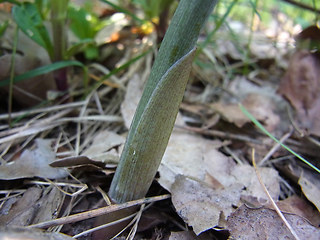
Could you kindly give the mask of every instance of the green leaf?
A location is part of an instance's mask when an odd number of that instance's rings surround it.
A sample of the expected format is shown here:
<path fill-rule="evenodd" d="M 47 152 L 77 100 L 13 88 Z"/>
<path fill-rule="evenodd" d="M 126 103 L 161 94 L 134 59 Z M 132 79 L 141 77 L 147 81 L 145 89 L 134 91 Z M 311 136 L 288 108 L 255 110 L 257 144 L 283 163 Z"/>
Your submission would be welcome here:
<path fill-rule="evenodd" d="M 38 44 L 47 50 L 48 54 L 52 57 L 53 51 L 53 47 L 47 30 L 44 25 L 40 14 L 37 8 L 34 4 L 28 3 L 24 3 L 20 6 L 14 6 L 12 11 L 14 20 L 22 31 L 29 37 L 33 40 Z"/>
<path fill-rule="evenodd" d="M 93 24 L 92 24 L 96 17 L 87 11 L 83 8 L 78 7 L 70 5 L 68 9 L 68 17 L 70 20 L 70 27 L 73 33 L 80 39 L 84 39 L 93 38 L 95 37 L 96 31 L 93 26 Z"/>
<path fill-rule="evenodd" d="M 6 30 L 9 24 L 9 20 L 7 20 L 2 24 L 0 26 L 0 37 L 2 37 Z"/>
<path fill-rule="evenodd" d="M 141 193 L 141 189 L 147 189 L 145 185 L 146 182 L 151 183 L 154 176 L 154 171 L 148 171 L 148 167 L 142 159 L 147 159 L 157 170 L 169 140 L 174 124 L 184 93 L 192 65 L 192 61 L 195 53 L 195 48 L 188 53 L 176 62 L 163 76 L 154 90 L 146 105 L 145 109 L 141 116 L 136 128 L 129 133 L 130 144 L 126 144 L 122 154 L 119 167 L 128 170 L 124 172 L 117 171 L 114 179 L 118 178 L 120 185 L 126 186 L 132 184 L 131 181 L 135 176 L 141 176 L 143 177 L 143 181 L 134 182 L 135 186 L 133 191 L 123 193 L 119 192 L 114 193 L 115 187 L 111 185 L 110 195 L 119 194 L 115 199 L 121 198 L 120 202 L 134 199 L 138 196 L 146 194 L 146 192 Z M 144 169 L 145 174 L 142 176 L 140 170 Z M 117 186 L 118 190 L 122 187 Z M 130 166 L 134 164 L 134 168 Z M 121 160 L 126 158 L 126 161 Z M 120 196 L 126 196 L 123 198 Z"/>
<path fill-rule="evenodd" d="M 61 62 L 56 62 L 48 65 L 37 68 L 20 75 L 14 77 L 14 83 L 16 83 L 24 80 L 54 71 L 58 69 L 64 68 L 70 66 L 78 66 L 84 68 L 86 67 L 80 62 L 78 61 L 59 61 Z M 1 81 L 0 82 L 0 87 L 5 86 L 9 84 L 10 80 L 9 78 L 8 78 Z"/>
<path fill-rule="evenodd" d="M 83 39 L 78 42 L 70 47 L 66 52 L 65 57 L 67 59 L 72 58 L 70 57 L 77 53 L 86 50 L 84 49 L 90 45 L 94 45 L 95 43 L 96 42 L 92 39 Z"/>

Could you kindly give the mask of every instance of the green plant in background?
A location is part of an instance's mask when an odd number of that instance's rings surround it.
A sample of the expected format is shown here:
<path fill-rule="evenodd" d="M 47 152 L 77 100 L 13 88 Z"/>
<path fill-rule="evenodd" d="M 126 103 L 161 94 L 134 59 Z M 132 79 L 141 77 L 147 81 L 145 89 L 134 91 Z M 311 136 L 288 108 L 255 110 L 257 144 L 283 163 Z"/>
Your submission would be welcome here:
<path fill-rule="evenodd" d="M 69 0 L 51 0 L 45 1 L 37 0 L 33 3 L 29 2 L 17 3 L 13 8 L 12 14 L 15 21 L 21 30 L 34 41 L 46 50 L 52 62 L 58 62 L 68 60 L 76 53 L 84 49 L 87 57 L 90 59 L 97 57 L 98 53 L 97 49 L 94 45 L 94 36 L 106 23 L 98 20 L 95 16 L 83 8 L 77 8 L 77 9 L 69 4 Z M 55 71 L 55 78 L 58 90 L 65 92 L 68 90 L 66 68 L 60 68 Z M 67 22 L 71 21 L 70 28 L 80 40 L 76 43 L 69 47 L 67 45 Z M 52 41 L 44 22 L 48 17 L 52 27 Z"/>
<path fill-rule="evenodd" d="M 109 195 L 112 200 L 119 203 L 141 198 L 145 196 L 150 186 L 157 171 L 171 134 L 188 79 L 195 50 L 195 45 L 202 27 L 216 4 L 216 0 L 181 0 L 175 13 L 162 43 L 135 114 L 122 155 L 110 188 Z"/>
<path fill-rule="evenodd" d="M 159 17 L 164 10 L 170 7 L 174 0 L 132 0 L 132 4 L 133 3 L 139 6 L 140 6 L 144 13 L 146 18 L 149 20 L 157 21 L 159 21 L 154 18 L 159 18 Z"/>
<path fill-rule="evenodd" d="M 43 20 L 39 11 L 35 4 L 30 3 L 26 2 L 19 5 L 14 6 L 12 11 L 13 17 L 15 21 L 19 27 L 25 34 L 42 47 L 47 51 L 51 59 L 53 59 L 53 45 L 48 32 L 44 25 Z"/>
<path fill-rule="evenodd" d="M 84 49 L 85 57 L 90 60 L 96 59 L 99 55 L 98 48 L 95 44 L 94 39 L 96 35 L 102 28 L 108 24 L 108 22 L 100 19 L 93 13 L 90 4 L 83 7 L 75 6 L 77 5 L 70 4 L 68 10 L 68 19 L 70 23 L 70 28 L 73 33 L 78 37 L 80 41 L 76 46 L 85 47 Z M 72 54 L 71 50 L 69 54 L 69 55 L 73 55 Z"/>

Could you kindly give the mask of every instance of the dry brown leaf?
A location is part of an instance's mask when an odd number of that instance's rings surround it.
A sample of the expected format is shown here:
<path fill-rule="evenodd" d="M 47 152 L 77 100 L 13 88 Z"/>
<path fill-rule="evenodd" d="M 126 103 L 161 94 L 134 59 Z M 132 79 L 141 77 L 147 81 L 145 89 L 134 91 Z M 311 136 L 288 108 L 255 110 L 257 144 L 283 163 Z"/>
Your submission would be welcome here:
<path fill-rule="evenodd" d="M 28 228 L 8 227 L 0 227 L 0 240 L 52 240 L 73 240 L 75 239 L 64 234 L 55 232 L 46 232 L 42 230 L 33 228 Z"/>
<path fill-rule="evenodd" d="M 51 220 L 55 216 L 56 212 L 60 205 L 62 201 L 62 193 L 58 189 L 54 187 L 50 190 L 41 190 L 40 188 L 32 187 L 27 190 L 24 194 L 10 209 L 7 214 L 0 216 L 0 225 L 5 226 L 25 226 L 45 221 Z"/>
<path fill-rule="evenodd" d="M 297 112 L 297 116 L 300 127 L 308 133 L 320 136 L 320 96 L 319 92 L 320 88 L 320 56 L 316 53 L 311 53 L 306 50 L 300 50 L 293 55 L 286 73 L 281 81 L 278 92 L 288 99 Z"/>
<path fill-rule="evenodd" d="M 318 210 L 319 212 L 320 206 L 320 201 L 319 203 L 320 195 L 320 183 L 319 174 L 315 171 L 302 168 L 296 165 L 291 164 L 286 166 L 282 166 L 282 172 L 283 172 L 292 180 L 300 185 L 302 191 L 308 200 L 313 203 Z"/>
<path fill-rule="evenodd" d="M 194 231 L 197 235 L 204 231 L 216 226 L 218 226 L 220 221 L 224 221 L 231 213 L 233 211 L 233 207 L 239 203 L 240 195 L 239 188 L 241 188 L 241 184 L 235 185 L 227 189 L 223 189 L 215 190 L 201 182 L 179 175 L 172 186 L 172 201 L 177 212 L 188 225 L 192 226 Z"/>
<path fill-rule="evenodd" d="M 0 179 L 10 180 L 30 177 L 35 177 L 35 176 L 44 178 L 55 179 L 65 177 L 69 174 L 66 169 L 57 169 L 49 166 L 55 159 L 55 153 L 52 151 L 51 146 L 52 140 L 36 139 L 36 148 L 33 150 L 24 150 L 21 156 L 14 161 L 0 166 Z"/>
<path fill-rule="evenodd" d="M 203 240 L 212 239 L 212 235 L 210 238 L 210 235 L 205 233 L 204 233 L 199 236 L 198 236 L 192 231 L 182 231 L 178 232 L 172 232 L 169 238 L 169 240 Z"/>
<path fill-rule="evenodd" d="M 6 215 L 4 215 L 0 216 L 0 226 L 4 226 L 12 224 L 19 226 L 22 226 L 29 225 L 31 220 L 30 219 L 30 214 L 34 213 L 34 211 L 35 203 L 41 198 L 41 194 L 42 192 L 40 188 L 32 187 L 26 191 L 23 195 L 12 207 Z"/>
<path fill-rule="evenodd" d="M 310 203 L 305 200 L 304 199 L 297 196 L 298 195 L 294 195 L 288 198 L 277 202 L 277 205 L 281 211 L 288 213 L 291 213 L 305 218 L 316 227 L 320 226 L 320 213 L 313 208 L 310 204 Z M 271 205 L 267 207 L 273 209 Z"/>
<path fill-rule="evenodd" d="M 250 93 L 243 99 L 242 103 L 247 110 L 258 120 L 262 122 L 265 126 L 267 130 L 272 131 L 276 128 L 280 121 L 279 116 L 274 113 L 274 104 L 270 98 L 266 96 L 255 93 Z M 239 107 L 238 103 L 227 103 L 219 102 L 211 105 L 214 109 L 220 113 L 228 122 L 234 123 L 237 127 L 241 128 L 245 124 L 252 121 L 246 116 L 242 112 Z"/>
<path fill-rule="evenodd" d="M 255 239 L 266 239 L 270 240 L 287 239 L 295 239 L 291 233 L 280 218 L 275 211 L 265 208 L 254 209 L 250 209 L 243 205 L 228 217 L 227 227 L 231 234 L 234 239 L 248 240 Z M 320 229 L 315 227 L 311 225 L 308 221 L 301 217 L 293 214 L 288 214 L 284 213 L 285 217 L 294 230 L 301 239 L 315 240 L 320 239 Z"/>
<path fill-rule="evenodd" d="M 320 177 L 318 173 L 307 170 L 303 170 L 301 173 L 298 183 L 301 187 L 302 191 L 309 201 L 313 203 L 320 212 Z"/>

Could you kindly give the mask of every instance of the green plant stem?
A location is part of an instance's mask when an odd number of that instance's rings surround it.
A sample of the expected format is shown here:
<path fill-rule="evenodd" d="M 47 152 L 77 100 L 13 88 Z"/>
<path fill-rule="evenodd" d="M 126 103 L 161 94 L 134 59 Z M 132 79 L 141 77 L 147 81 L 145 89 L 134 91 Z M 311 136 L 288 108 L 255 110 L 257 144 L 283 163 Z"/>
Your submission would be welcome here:
<path fill-rule="evenodd" d="M 159 166 L 171 133 L 178 110 L 179 105 L 182 99 L 185 88 L 186 82 L 183 82 L 179 85 L 180 78 L 188 77 L 191 69 L 183 69 L 191 66 L 190 56 L 192 58 L 194 54 L 194 47 L 201 29 L 212 11 L 216 1 L 214 0 L 181 0 L 175 13 L 172 19 L 152 68 L 151 72 L 135 114 L 120 161 L 110 188 L 109 195 L 113 201 L 120 203 L 144 197 L 150 186 Z M 177 67 L 179 74 L 171 73 Z M 167 76 L 171 81 L 166 81 Z M 167 129 L 163 127 L 167 125 Z M 175 92 L 178 92 L 175 97 Z"/>
<path fill-rule="evenodd" d="M 66 49 L 66 41 L 67 43 L 65 27 L 67 16 L 67 12 L 68 0 L 51 0 L 51 20 L 53 35 L 54 52 L 53 59 L 51 60 L 55 61 L 53 62 L 63 60 L 65 51 Z"/>
<path fill-rule="evenodd" d="M 66 49 L 67 40 L 66 29 L 65 25 L 67 17 L 67 8 L 69 0 L 51 0 L 51 20 L 53 35 L 53 42 L 54 50 L 52 60 L 54 62 L 64 60 Z M 58 90 L 62 91 L 66 91 L 68 89 L 67 78 L 67 69 L 61 69 L 55 72 L 54 71 L 54 76 Z"/>
<path fill-rule="evenodd" d="M 9 115 L 8 122 L 10 127 L 12 126 L 11 117 L 12 110 L 13 94 L 14 77 L 15 73 L 15 60 L 17 47 L 18 39 L 19 29 L 20 28 L 16 27 L 14 37 L 13 48 L 11 60 L 10 73 L 10 78 L 8 102 L 8 111 Z"/>

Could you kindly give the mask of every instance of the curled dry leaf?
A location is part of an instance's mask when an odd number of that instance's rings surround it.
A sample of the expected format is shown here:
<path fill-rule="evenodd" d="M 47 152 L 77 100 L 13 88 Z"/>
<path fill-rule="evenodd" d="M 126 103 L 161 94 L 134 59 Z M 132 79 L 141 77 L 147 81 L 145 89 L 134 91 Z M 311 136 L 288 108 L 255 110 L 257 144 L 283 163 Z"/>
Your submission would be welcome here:
<path fill-rule="evenodd" d="M 320 180 L 319 175 L 318 173 L 308 169 L 302 168 L 293 164 L 290 164 L 286 166 L 281 166 L 283 172 L 292 180 L 296 183 L 298 183 L 301 187 L 301 189 L 307 199 L 314 204 L 314 205 L 320 212 L 320 201 L 319 203 L 320 195 Z"/>
<path fill-rule="evenodd" d="M 320 178 L 318 173 L 309 171 L 310 170 L 305 170 L 301 172 L 301 174 L 298 183 L 301 187 L 302 191 L 309 201 L 313 203 L 318 210 L 319 212 L 320 210 Z"/>
<path fill-rule="evenodd" d="M 100 131 L 94 138 L 91 144 L 85 151 L 81 153 L 81 155 L 86 156 L 97 161 L 100 161 L 105 163 L 110 162 L 114 162 L 114 160 L 118 160 L 117 158 L 118 156 L 119 158 L 120 154 L 119 152 L 116 153 L 112 151 L 111 150 L 124 144 L 125 140 L 125 137 L 119 135 L 113 132 L 107 130 L 103 131 Z"/>
<path fill-rule="evenodd" d="M 14 161 L 0 166 L 0 179 L 10 180 L 13 179 L 18 179 L 30 177 L 39 177 L 52 179 L 56 179 L 65 177 L 69 174 L 66 169 L 57 169 L 48 165 L 55 160 L 55 154 L 52 150 L 51 146 L 52 140 L 36 139 L 36 148 L 33 150 L 26 150 L 21 154 L 19 158 L 15 159 Z"/>
<path fill-rule="evenodd" d="M 227 226 L 230 231 L 231 236 L 235 239 L 247 240 L 256 239 L 267 239 L 271 240 L 286 239 L 295 239 L 291 232 L 288 229 L 281 219 L 274 210 L 271 210 L 266 208 L 250 209 L 243 205 L 228 217 Z M 283 214 L 296 233 L 301 239 L 315 240 L 320 238 L 320 229 L 313 226 L 305 219 L 299 216 L 292 214 Z"/>

